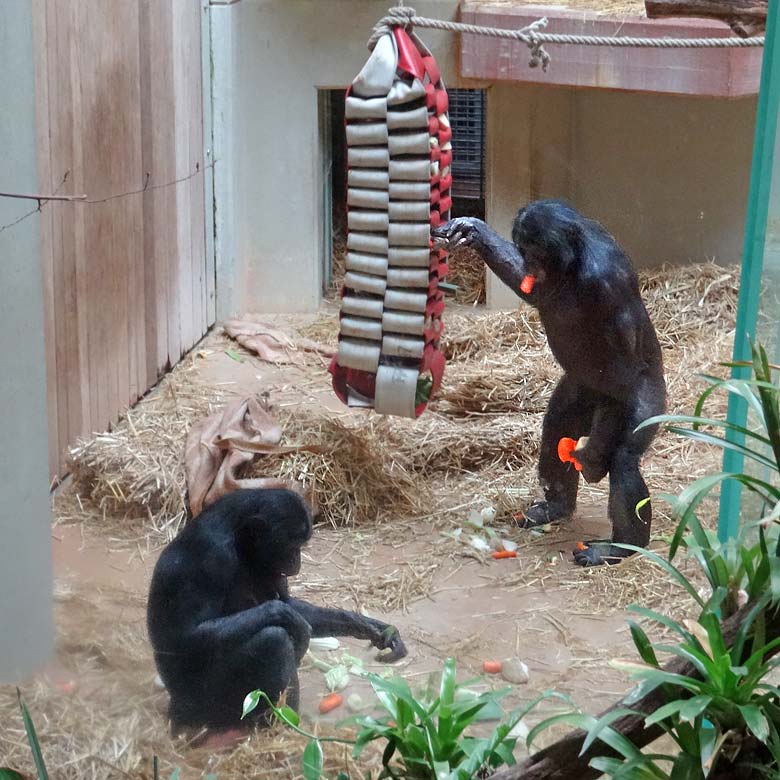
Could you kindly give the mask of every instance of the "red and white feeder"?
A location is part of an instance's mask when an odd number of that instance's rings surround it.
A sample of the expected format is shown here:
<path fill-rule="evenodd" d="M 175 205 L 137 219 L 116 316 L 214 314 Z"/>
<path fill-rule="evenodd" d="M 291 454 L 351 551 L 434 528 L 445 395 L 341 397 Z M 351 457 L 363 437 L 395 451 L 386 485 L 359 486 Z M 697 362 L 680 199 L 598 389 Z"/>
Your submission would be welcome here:
<path fill-rule="evenodd" d="M 432 247 L 431 230 L 449 219 L 452 153 L 447 93 L 434 58 L 415 34 L 398 27 L 380 37 L 366 64 L 347 91 L 345 115 L 348 156 L 348 251 L 341 303 L 339 349 L 330 367 L 335 392 L 346 405 L 374 409 L 381 414 L 414 418 L 420 415 L 441 383 L 445 360 L 439 348 L 444 302 L 439 283 L 447 275 L 446 252 Z"/>

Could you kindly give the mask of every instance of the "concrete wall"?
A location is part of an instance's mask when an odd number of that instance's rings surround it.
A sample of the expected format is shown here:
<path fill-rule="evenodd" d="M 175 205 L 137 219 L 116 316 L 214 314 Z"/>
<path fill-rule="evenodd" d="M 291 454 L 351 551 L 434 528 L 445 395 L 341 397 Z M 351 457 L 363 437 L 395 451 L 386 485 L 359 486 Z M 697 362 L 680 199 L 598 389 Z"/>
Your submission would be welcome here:
<path fill-rule="evenodd" d="M 0 198 L 0 366 L 0 441 L 4 442 L 0 452 L 0 612 L 0 682 L 15 682 L 35 669 L 49 655 L 52 639 L 51 600 L 51 538 L 48 490 L 48 442 L 46 408 L 46 385 L 39 222 L 35 201 Z M 36 115 L 31 2 L 7 3 L 0 31 L 0 104 L 4 116 L 0 122 L 0 180 L 3 190 L 19 193 L 38 193 Z"/>
<path fill-rule="evenodd" d="M 506 236 L 517 208 L 526 200 L 544 197 L 565 197 L 586 214 L 603 222 L 630 254 L 636 266 L 648 267 L 714 259 L 725 264 L 741 261 L 756 105 L 754 97 L 729 100 L 515 84 L 500 84 L 488 90 L 488 148 L 490 177 L 487 220 Z M 491 278 L 489 285 L 489 304 L 499 307 L 515 306 L 514 295 Z"/>
<path fill-rule="evenodd" d="M 322 196 L 316 88 L 344 88 L 359 71 L 369 54 L 365 44 L 373 27 L 391 5 L 385 0 L 243 0 L 229 5 L 212 5 L 212 46 L 214 53 L 214 99 L 215 129 L 222 138 L 215 138 L 219 316 L 242 311 L 311 311 L 319 305 L 322 290 L 320 213 Z M 457 69 L 456 38 L 445 34 L 424 35 L 453 86 Z M 419 14 L 454 20 L 459 0 L 418 0 L 413 4 Z"/>
<path fill-rule="evenodd" d="M 631 253 L 638 266 L 708 259 L 731 262 L 740 258 L 752 143 L 755 99 L 709 99 L 513 83 L 490 85 L 459 81 L 459 44 L 454 36 L 425 30 L 421 33 L 435 53 L 449 86 L 488 86 L 487 220 L 506 235 L 517 208 L 529 199 L 548 196 L 566 197 L 587 213 L 603 221 Z M 320 155 L 316 88 L 344 88 L 366 60 L 365 38 L 388 6 L 387 0 L 240 0 L 228 5 L 212 5 L 217 221 L 218 317 L 243 311 L 304 311 L 316 309 L 320 299 L 323 226 L 321 220 L 323 176 Z M 418 14 L 445 19 L 456 18 L 458 0 L 415 0 Z M 489 304 L 499 307 L 516 304 L 512 293 L 490 278 L 488 286 Z"/>

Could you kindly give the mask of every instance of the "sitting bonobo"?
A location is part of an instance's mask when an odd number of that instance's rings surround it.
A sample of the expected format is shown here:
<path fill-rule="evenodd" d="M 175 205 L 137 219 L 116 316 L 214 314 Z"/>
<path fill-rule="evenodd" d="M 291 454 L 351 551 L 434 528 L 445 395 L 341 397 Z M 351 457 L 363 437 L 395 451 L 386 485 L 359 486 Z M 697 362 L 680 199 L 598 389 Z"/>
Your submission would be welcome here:
<path fill-rule="evenodd" d="M 301 549 L 312 535 L 312 516 L 299 494 L 286 489 L 253 489 L 231 492 L 202 511 L 162 553 L 153 573 L 148 603 L 148 629 L 158 670 L 170 696 L 170 718 L 174 734 L 189 728 L 207 727 L 217 733 L 240 726 L 244 698 L 250 691 L 261 689 L 275 702 L 286 692 L 286 703 L 296 709 L 299 701 L 298 666 L 313 636 L 351 636 L 369 641 L 381 650 L 389 650 L 380 660 L 393 661 L 406 656 L 406 649 L 395 627 L 345 610 L 318 607 L 290 597 L 287 578 L 300 573 Z M 267 722 L 268 711 L 260 707 L 249 716 L 257 723 Z"/>
<path fill-rule="evenodd" d="M 565 372 L 552 394 L 543 422 L 539 474 L 546 500 L 536 502 L 525 512 L 524 525 L 528 527 L 564 520 L 574 514 L 580 472 L 588 483 L 600 482 L 608 472 L 610 489 L 608 511 L 612 526 L 612 540 L 579 544 L 573 553 L 580 566 L 615 562 L 631 553 L 610 542 L 646 546 L 650 539 L 651 513 L 648 490 L 640 472 L 640 460 L 656 433 L 657 425 L 635 430 L 643 421 L 664 412 L 666 395 L 661 348 L 640 294 L 637 277 L 626 254 L 600 224 L 584 217 L 562 201 L 537 201 L 520 210 L 512 226 L 512 243 L 502 238 L 480 219 L 458 218 L 435 230 L 434 237 L 451 248 L 473 246 L 491 270 L 522 299 L 537 309 L 552 353 Z"/>

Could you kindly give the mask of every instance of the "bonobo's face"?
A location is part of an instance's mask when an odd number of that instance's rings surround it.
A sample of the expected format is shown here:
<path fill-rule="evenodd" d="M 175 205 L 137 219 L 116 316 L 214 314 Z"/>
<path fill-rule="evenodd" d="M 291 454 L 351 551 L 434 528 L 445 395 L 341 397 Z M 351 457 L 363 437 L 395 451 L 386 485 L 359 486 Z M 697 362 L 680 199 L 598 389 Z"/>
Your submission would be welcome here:
<path fill-rule="evenodd" d="M 544 248 L 532 243 L 521 242 L 517 244 L 519 250 L 525 261 L 525 269 L 526 273 L 534 277 L 536 284 L 543 283 L 548 274 L 548 268 L 549 260 L 545 252 Z"/>
<path fill-rule="evenodd" d="M 305 502 L 299 495 L 288 490 L 267 490 L 264 496 L 263 513 L 256 516 L 247 528 L 246 544 L 244 552 L 254 570 L 265 575 L 282 576 L 295 576 L 301 571 L 301 549 L 310 539 L 312 532 L 312 521 L 310 512 Z"/>
<path fill-rule="evenodd" d="M 284 559 L 281 563 L 281 569 L 279 573 L 286 576 L 295 576 L 300 572 L 301 566 L 301 548 L 297 546 L 290 546 L 287 551 Z"/>
<path fill-rule="evenodd" d="M 576 244 L 577 226 L 574 220 L 575 214 L 566 206 L 556 201 L 540 201 L 520 210 L 513 223 L 512 236 L 514 242 L 524 259 L 526 273 L 535 277 L 537 283 L 542 283 L 547 278 L 553 279 L 565 273 L 576 258 Z"/>
<path fill-rule="evenodd" d="M 282 516 L 278 518 L 278 529 L 276 537 L 280 543 L 274 562 L 279 575 L 296 576 L 301 570 L 301 550 L 308 542 L 312 533 L 312 522 L 310 513 L 304 502 L 297 496 L 290 511 L 282 513 Z"/>

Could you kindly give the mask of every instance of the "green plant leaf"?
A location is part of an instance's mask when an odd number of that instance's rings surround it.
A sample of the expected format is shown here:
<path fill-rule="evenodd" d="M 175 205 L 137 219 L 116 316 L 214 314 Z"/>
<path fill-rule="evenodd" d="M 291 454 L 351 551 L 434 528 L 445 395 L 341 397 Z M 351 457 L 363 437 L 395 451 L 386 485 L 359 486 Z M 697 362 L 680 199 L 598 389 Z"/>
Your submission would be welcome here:
<path fill-rule="evenodd" d="M 20 690 L 17 687 L 17 698 L 22 714 L 25 730 L 32 754 L 37 774 L 38 780 L 49 780 L 49 777 L 42 754 L 38 737 L 31 716 L 27 707 L 22 698 Z"/>
<path fill-rule="evenodd" d="M 624 708 L 618 708 L 607 712 L 596 721 L 589 730 L 583 743 L 578 756 L 584 755 L 596 739 L 600 737 L 601 732 L 612 724 L 616 720 L 624 716 L 634 715 L 636 711 Z"/>
<path fill-rule="evenodd" d="M 366 676 L 382 704 L 394 720 L 397 720 L 397 708 L 394 699 L 399 699 L 408 705 L 419 719 L 423 720 L 426 718 L 426 709 L 414 697 L 406 681 L 401 678 L 384 679 L 376 674 L 367 674 Z"/>
<path fill-rule="evenodd" d="M 714 697 L 707 695 L 701 695 L 692 697 L 684 701 L 683 705 L 679 711 L 679 716 L 681 720 L 691 723 L 700 715 L 705 711 L 712 701 Z"/>
<path fill-rule="evenodd" d="M 286 724 L 293 727 L 296 727 L 300 725 L 300 717 L 290 706 L 284 706 L 274 710 L 276 717 L 283 721 Z"/>
<path fill-rule="evenodd" d="M 25 780 L 25 778 L 22 774 L 15 770 L 8 768 L 0 768 L 0 780 Z"/>
<path fill-rule="evenodd" d="M 596 719 L 591 716 L 571 712 L 552 716 L 544 720 L 531 730 L 526 740 L 529 750 L 538 735 L 552 726 L 562 723 L 588 731 L 595 725 Z M 629 739 L 609 727 L 605 727 L 600 731 L 598 739 L 626 758 L 636 758 L 642 755 Z"/>
<path fill-rule="evenodd" d="M 766 741 L 769 735 L 769 726 L 766 718 L 757 705 L 751 704 L 739 706 L 740 712 L 748 728 L 758 740 L 762 743 Z"/>
<path fill-rule="evenodd" d="M 629 625 L 632 638 L 639 654 L 645 663 L 659 668 L 659 663 L 650 641 L 643 629 L 634 621 L 630 620 Z"/>
<path fill-rule="evenodd" d="M 264 694 L 260 690 L 256 690 L 249 693 L 245 698 L 243 704 L 242 719 L 244 718 L 255 709 L 256 709 L 260 701 L 264 698 Z"/>
<path fill-rule="evenodd" d="M 322 772 L 324 758 L 321 743 L 317 740 L 311 740 L 304 749 L 302 763 L 303 769 L 303 773 L 305 780 L 320 780 Z"/>
<path fill-rule="evenodd" d="M 770 469 L 777 470 L 777 466 L 773 461 L 754 449 L 728 439 L 701 431 L 673 426 L 670 426 L 666 429 L 670 432 L 701 443 L 718 447 L 724 450 L 729 450 L 737 452 L 745 457 L 754 461 L 760 465 Z"/>
<path fill-rule="evenodd" d="M 656 564 L 665 571 L 688 592 L 697 604 L 703 607 L 704 603 L 696 589 L 683 574 L 671 563 L 654 552 L 638 546 L 627 544 L 615 544 L 614 546 L 640 553 L 644 557 Z"/>
<path fill-rule="evenodd" d="M 675 759 L 670 776 L 670 780 L 698 780 L 701 776 L 701 770 L 700 763 L 695 756 L 685 753 L 681 753 Z"/>
<path fill-rule="evenodd" d="M 433 767 L 436 780 L 451 780 L 452 777 L 450 765 L 447 761 L 433 761 Z"/>
<path fill-rule="evenodd" d="M 452 736 L 453 722 L 453 706 L 455 702 L 456 679 L 455 662 L 453 658 L 447 658 L 443 666 L 440 685 L 439 698 L 438 721 L 438 732 L 440 740 L 447 740 Z"/>

